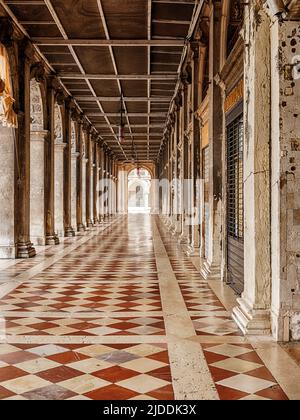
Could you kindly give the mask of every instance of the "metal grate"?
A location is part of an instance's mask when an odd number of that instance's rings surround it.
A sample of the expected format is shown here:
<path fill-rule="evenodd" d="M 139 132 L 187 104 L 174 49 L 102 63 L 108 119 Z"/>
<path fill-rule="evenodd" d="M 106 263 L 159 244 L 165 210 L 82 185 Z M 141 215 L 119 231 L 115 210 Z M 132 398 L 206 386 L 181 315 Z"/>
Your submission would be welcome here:
<path fill-rule="evenodd" d="M 206 259 L 208 258 L 209 254 L 209 216 L 210 214 L 209 209 L 210 211 L 209 202 L 209 147 L 206 147 L 203 151 L 203 167 L 204 189 L 204 232 L 205 238 L 204 255 Z"/>
<path fill-rule="evenodd" d="M 243 122 L 243 115 L 241 115 L 230 124 L 227 128 L 227 209 L 228 236 L 238 239 L 243 240 L 244 236 L 244 196 L 243 173 L 243 129 L 244 131 Z"/>

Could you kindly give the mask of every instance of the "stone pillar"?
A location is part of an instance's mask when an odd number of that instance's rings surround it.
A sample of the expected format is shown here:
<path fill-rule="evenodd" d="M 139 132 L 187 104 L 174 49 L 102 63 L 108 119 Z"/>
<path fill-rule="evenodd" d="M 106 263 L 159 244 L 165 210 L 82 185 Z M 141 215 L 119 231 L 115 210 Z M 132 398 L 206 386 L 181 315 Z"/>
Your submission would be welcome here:
<path fill-rule="evenodd" d="M 259 10 L 253 5 L 245 8 L 245 44 L 246 52 L 245 57 L 244 120 L 245 125 L 244 136 L 244 220 L 245 224 L 244 233 L 245 261 L 245 286 L 242 298 L 238 300 L 238 305 L 233 312 L 233 317 L 245 334 L 270 334 L 270 296 L 271 292 L 270 267 L 270 158 L 270 89 L 270 21 L 264 10 Z"/>
<path fill-rule="evenodd" d="M 16 258 L 15 235 L 15 228 L 14 213 L 15 199 L 14 172 L 15 168 L 14 164 L 15 160 L 14 129 L 12 128 L 3 127 L 0 122 L 1 153 L 0 154 L 0 219 L 2 221 L 0 225 L 0 259 L 5 258 Z"/>
<path fill-rule="evenodd" d="M 299 20 L 289 20 L 289 15 L 286 20 L 280 21 L 276 19 L 271 28 L 272 110 L 272 192 L 272 227 L 271 231 L 272 253 L 272 303 L 271 320 L 273 335 L 280 341 L 300 341 L 300 65 L 300 31 Z"/>
<path fill-rule="evenodd" d="M 16 176 L 15 180 L 16 184 L 15 205 L 15 221 L 17 248 L 16 258 L 30 258 L 36 255 L 35 249 L 33 247 L 30 238 L 30 92 L 31 64 L 30 59 L 32 56 L 32 51 L 30 47 L 26 45 L 19 45 L 19 88 L 20 94 L 19 101 L 18 128 L 16 131 L 16 141 L 17 145 L 16 152 L 16 165 L 17 167 L 15 172 Z"/>
<path fill-rule="evenodd" d="M 79 120 L 78 124 L 77 147 L 76 145 L 77 152 L 76 167 L 77 165 L 76 176 L 77 187 L 76 192 L 77 197 L 76 200 L 77 224 L 78 232 L 85 232 L 85 226 L 84 221 L 83 212 L 85 205 L 83 194 L 84 187 L 85 181 L 83 178 L 84 172 L 83 167 L 84 163 L 83 162 L 85 158 L 84 155 L 84 148 L 83 141 L 84 143 L 83 130 L 83 121 Z"/>
<path fill-rule="evenodd" d="M 103 193 L 103 189 L 104 169 L 104 152 L 102 147 L 99 147 L 99 169 L 100 167 L 99 174 L 99 193 L 98 191 L 99 199 L 99 219 L 100 223 L 103 223 L 104 219 L 104 212 Z"/>
<path fill-rule="evenodd" d="M 81 162 L 82 164 L 82 216 L 84 229 L 86 230 L 90 229 L 87 226 L 87 215 L 86 211 L 87 203 L 86 205 L 87 200 L 86 187 L 86 175 L 88 159 L 84 156 L 86 155 L 84 154 Z"/>
<path fill-rule="evenodd" d="M 95 142 L 93 145 L 93 223 L 98 226 L 99 222 L 98 218 L 99 212 L 99 194 L 98 190 L 99 186 L 99 180 L 98 182 L 99 177 L 98 160 L 98 144 Z"/>
<path fill-rule="evenodd" d="M 45 198 L 46 232 L 46 245 L 59 245 L 59 239 L 56 234 L 55 221 L 55 157 L 56 154 L 55 149 L 55 128 L 54 115 L 55 93 L 55 79 L 50 78 L 48 81 L 47 92 L 47 101 L 48 117 L 47 121 L 48 125 L 48 135 L 47 140 L 45 143 Z"/>
<path fill-rule="evenodd" d="M 107 153 L 105 150 L 105 175 L 104 197 L 104 216 L 105 220 L 107 220 L 109 213 L 109 202 L 108 187 L 109 181 L 108 183 L 109 175 L 109 158 Z"/>
<path fill-rule="evenodd" d="M 64 225 L 64 181 L 63 183 L 64 177 L 64 152 L 67 146 L 66 143 L 56 143 L 55 146 L 55 225 L 56 235 L 61 238 L 63 238 L 65 234 Z"/>
<path fill-rule="evenodd" d="M 196 113 L 200 104 L 199 103 L 199 92 L 200 84 L 199 86 L 200 72 L 200 46 L 199 42 L 194 42 L 191 46 L 193 53 L 193 117 L 193 163 L 193 192 L 195 212 L 195 223 L 193 227 L 193 245 L 194 251 L 199 257 L 200 253 L 201 239 L 200 230 L 201 222 L 200 217 L 201 213 L 200 192 L 201 165 L 200 136 L 200 123 Z"/>
<path fill-rule="evenodd" d="M 66 146 L 64 150 L 64 198 L 64 227 L 65 237 L 71 237 L 75 236 L 75 232 L 72 226 L 72 221 L 71 223 L 72 215 L 71 205 L 72 193 L 72 156 L 71 123 L 71 118 L 73 107 L 72 101 L 68 101 L 65 112 L 65 116 Z"/>
<path fill-rule="evenodd" d="M 72 152 L 71 161 L 71 225 L 75 227 L 79 226 L 78 225 L 77 218 L 77 162 L 80 155 L 78 152 Z"/>
<path fill-rule="evenodd" d="M 86 212 L 87 228 L 90 228 L 89 229 L 93 227 L 92 218 L 93 220 L 92 210 L 93 212 L 92 201 L 92 175 L 93 167 L 91 151 L 91 135 L 90 130 L 87 130 L 86 147 L 86 156 L 87 160 L 86 171 Z"/>
<path fill-rule="evenodd" d="M 209 61 L 209 74 L 210 78 L 209 99 L 209 177 L 210 181 L 209 202 L 210 211 L 209 230 L 209 253 L 207 262 L 205 267 L 208 273 L 220 271 L 221 263 L 222 220 L 222 151 L 223 129 L 223 121 L 221 117 L 223 114 L 223 107 L 222 92 L 215 79 L 215 75 L 219 72 L 220 66 L 220 51 L 221 29 L 221 2 L 214 2 L 211 6 L 210 24 Z"/>
<path fill-rule="evenodd" d="M 48 137 L 48 131 L 39 131 L 37 132 L 31 132 L 30 137 L 30 158 L 31 162 L 30 169 L 30 234 L 32 242 L 36 245 L 40 245 L 44 246 L 46 242 L 45 206 L 45 143 Z"/>

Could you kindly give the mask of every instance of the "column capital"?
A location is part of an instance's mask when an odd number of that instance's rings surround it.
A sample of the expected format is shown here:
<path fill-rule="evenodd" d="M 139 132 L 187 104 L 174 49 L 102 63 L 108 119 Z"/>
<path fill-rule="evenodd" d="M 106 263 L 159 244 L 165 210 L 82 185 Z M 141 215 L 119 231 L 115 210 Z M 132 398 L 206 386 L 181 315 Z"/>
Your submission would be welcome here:
<path fill-rule="evenodd" d="M 38 131 L 31 131 L 30 136 L 30 141 L 38 142 L 37 141 L 43 142 L 47 140 L 49 133 L 49 131 L 47 130 L 42 130 Z"/>

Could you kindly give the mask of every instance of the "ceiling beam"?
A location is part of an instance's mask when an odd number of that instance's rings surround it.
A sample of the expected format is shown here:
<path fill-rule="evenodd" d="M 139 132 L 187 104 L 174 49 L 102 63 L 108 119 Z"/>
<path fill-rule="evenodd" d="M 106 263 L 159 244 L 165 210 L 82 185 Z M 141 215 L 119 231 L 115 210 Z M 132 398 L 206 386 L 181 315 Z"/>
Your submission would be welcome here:
<path fill-rule="evenodd" d="M 101 19 L 102 26 L 103 26 L 107 42 L 108 41 L 110 41 L 110 35 L 108 27 L 104 13 L 103 5 L 101 0 L 97 0 L 97 5 Z M 119 73 L 114 53 L 114 51 L 111 45 L 110 44 L 109 49 L 110 55 L 116 77 Z M 121 79 L 117 79 L 118 89 L 119 87 L 120 98 L 123 94 L 122 87 L 120 80 Z M 130 133 L 133 141 L 132 132 L 129 119 L 127 115 L 126 118 Z M 123 104 L 121 104 L 121 107 L 125 106 L 124 107 L 125 112 L 127 113 L 127 109 L 126 104 L 122 99 Z M 118 137 L 118 143 L 120 147 L 120 148 L 123 152 L 125 155 L 125 153 L 120 142 Z"/>
<path fill-rule="evenodd" d="M 131 127 L 134 128 L 147 128 L 148 126 L 148 124 L 132 124 Z M 160 128 L 160 129 L 165 127 L 165 124 L 161 124 L 163 123 L 159 124 L 152 124 L 148 127 L 151 129 L 152 128 Z M 106 124 L 97 124 L 97 122 L 94 126 L 99 129 L 106 129 L 108 128 Z M 137 134 L 139 134 L 138 132 Z"/>
<path fill-rule="evenodd" d="M 129 102 L 147 102 L 145 101 L 154 102 L 165 103 L 169 103 L 171 99 L 171 97 L 167 96 L 169 97 L 124 97 L 124 101 Z M 93 102 L 96 100 L 98 100 L 102 102 L 120 102 L 120 98 L 118 97 L 102 97 L 82 96 L 74 95 L 74 98 L 79 101 L 88 102 Z"/>
<path fill-rule="evenodd" d="M 106 47 L 110 46 L 112 47 L 116 46 L 121 47 L 143 46 L 162 47 L 172 47 L 174 46 L 183 47 L 185 43 L 185 39 L 159 39 L 143 40 L 145 39 L 135 40 L 131 39 L 125 40 L 98 39 L 69 39 L 42 37 L 33 37 L 32 40 L 33 43 L 38 46 L 68 46 L 70 45 L 74 47 L 83 46 L 102 46 Z"/>
<path fill-rule="evenodd" d="M 144 74 L 146 75 L 136 74 L 124 75 L 114 74 L 116 75 L 110 74 L 91 74 L 69 73 L 62 72 L 58 73 L 58 77 L 62 79 L 72 79 L 77 80 L 81 79 L 100 80 L 159 80 L 166 80 L 177 81 L 178 78 L 177 73 L 171 74 L 154 74 L 150 75 Z"/>
<path fill-rule="evenodd" d="M 185 25 L 189 26 L 190 25 L 190 21 L 183 20 L 179 20 L 163 19 L 153 19 L 153 23 L 164 24 L 172 24 Z"/>
<path fill-rule="evenodd" d="M 124 116 L 133 117 L 147 117 L 149 116 L 154 118 L 157 117 L 164 117 L 164 119 L 167 115 L 167 111 L 165 112 L 155 112 L 148 114 L 150 113 L 124 113 Z M 101 113 L 97 112 L 89 113 L 87 110 L 86 112 L 87 116 L 92 117 L 105 117 L 103 116 L 112 117 L 119 117 L 120 115 L 120 113 Z"/>

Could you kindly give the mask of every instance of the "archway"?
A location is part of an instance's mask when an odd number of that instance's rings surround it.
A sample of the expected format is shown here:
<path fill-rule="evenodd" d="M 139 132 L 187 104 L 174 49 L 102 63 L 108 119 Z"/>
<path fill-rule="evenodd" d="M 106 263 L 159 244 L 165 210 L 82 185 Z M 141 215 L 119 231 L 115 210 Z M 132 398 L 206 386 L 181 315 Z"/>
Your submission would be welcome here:
<path fill-rule="evenodd" d="M 12 108 L 13 101 L 13 94 L 10 73 L 9 58 L 6 50 L 4 46 L 0 43 L 0 133 L 1 142 L 0 143 L 0 258 L 16 258 L 15 235 L 15 224 L 14 215 L 15 205 L 14 201 L 15 185 L 15 129 L 17 125 L 16 116 Z"/>
<path fill-rule="evenodd" d="M 44 129 L 44 111 L 41 90 L 39 83 L 33 78 L 30 83 L 30 117 L 31 121 L 30 130 L 30 232 L 31 240 L 34 245 L 45 245 L 45 200 L 44 196 L 45 178 L 45 138 L 47 133 Z"/>
<path fill-rule="evenodd" d="M 64 189 L 63 185 L 64 173 L 64 150 L 66 146 L 66 143 L 64 143 L 63 134 L 63 123 L 61 109 L 59 105 L 55 102 L 54 113 L 55 137 L 55 201 L 54 199 L 55 207 L 55 227 L 56 233 L 58 237 L 64 237 Z"/>
<path fill-rule="evenodd" d="M 128 178 L 128 213 L 140 213 L 149 214 L 151 211 L 150 195 L 151 193 L 151 175 L 147 169 L 134 169 L 129 173 Z"/>

